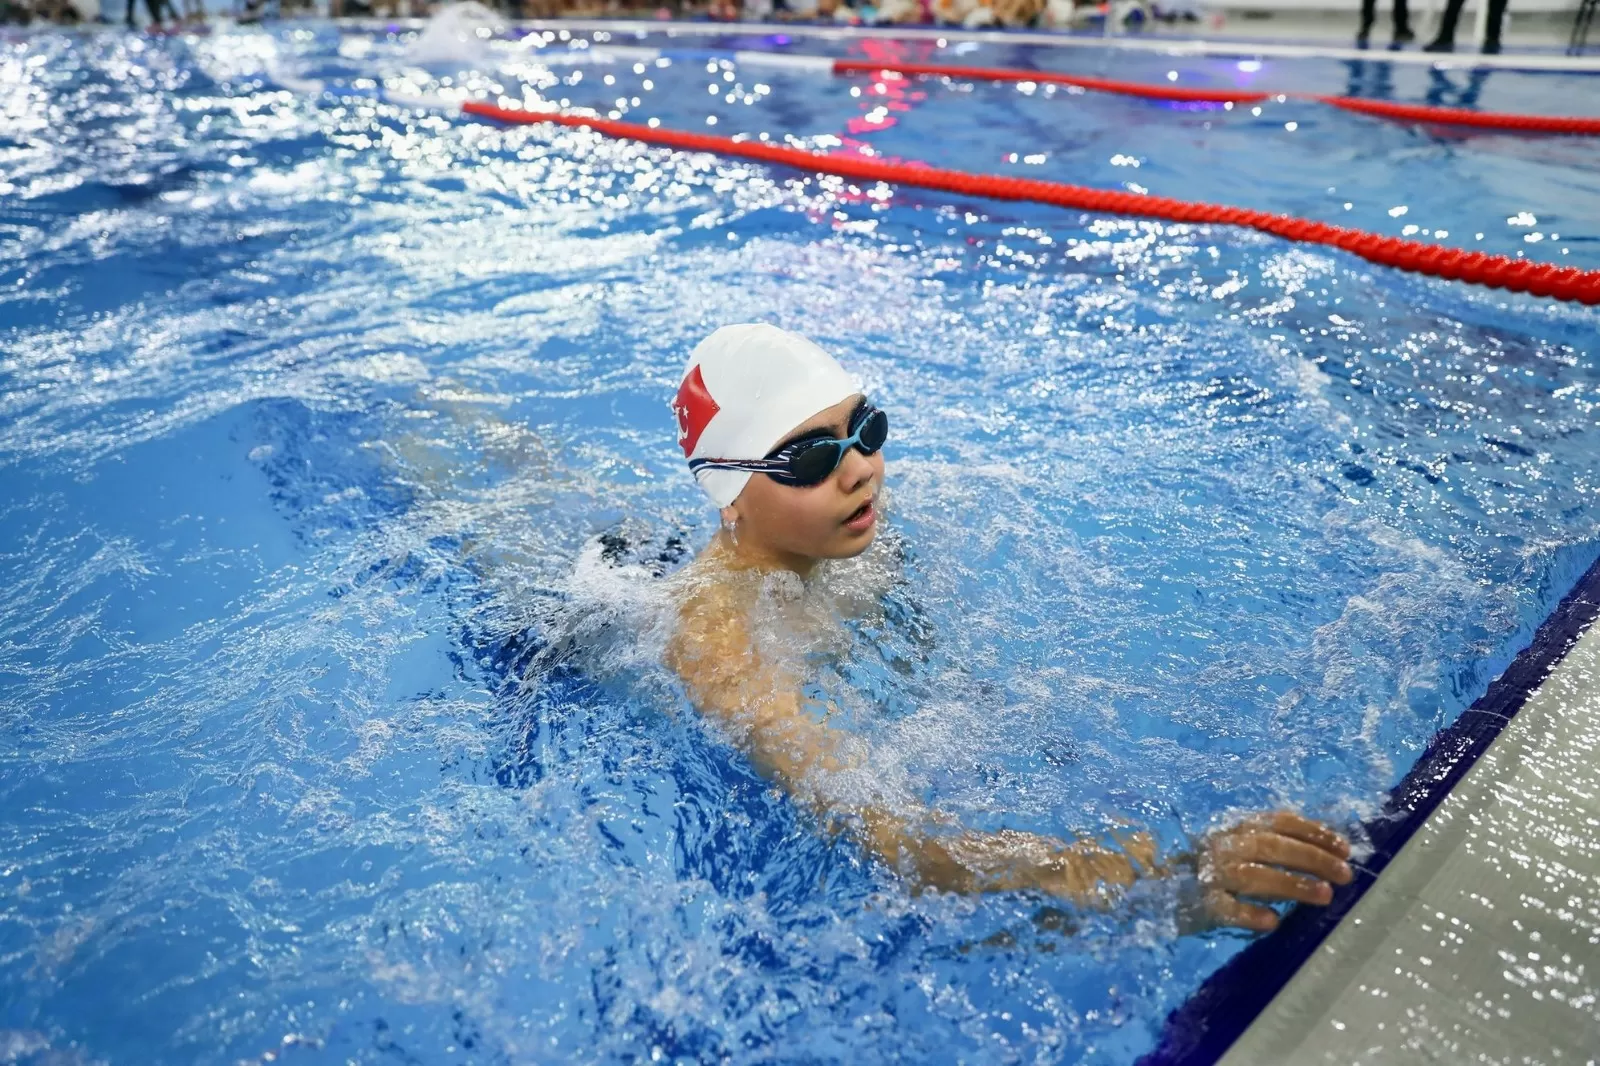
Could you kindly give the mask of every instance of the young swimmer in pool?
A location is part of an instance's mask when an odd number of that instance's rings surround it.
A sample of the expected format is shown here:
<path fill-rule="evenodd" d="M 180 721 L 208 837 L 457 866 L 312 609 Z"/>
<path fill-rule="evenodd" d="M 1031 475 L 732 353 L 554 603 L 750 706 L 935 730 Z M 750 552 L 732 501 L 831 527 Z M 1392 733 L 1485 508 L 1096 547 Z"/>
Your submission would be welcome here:
<path fill-rule="evenodd" d="M 871 549 L 878 535 L 888 421 L 832 356 L 804 338 L 767 324 L 721 327 L 694 350 L 673 406 L 690 471 L 721 512 L 722 528 L 681 575 L 678 625 L 666 654 L 695 706 L 733 735 L 761 771 L 827 823 L 844 821 L 873 854 L 921 887 L 964 893 L 1033 890 L 1088 904 L 1110 901 L 1137 880 L 1193 870 L 1198 889 L 1184 917 L 1188 929 L 1227 924 L 1264 932 L 1278 924 L 1275 912 L 1259 903 L 1282 901 L 1327 904 L 1334 885 L 1351 881 L 1348 841 L 1327 826 L 1283 810 L 1254 817 L 1204 838 L 1193 855 L 1160 862 L 1148 834 L 1126 833 L 1115 847 L 1015 831 L 966 831 L 941 812 L 883 796 L 859 739 L 826 723 L 828 708 L 806 697 L 806 652 L 825 646 L 838 614 L 806 604 L 808 589 L 825 584 L 826 571 Z M 876 599 L 877 590 L 856 588 L 855 605 Z"/>

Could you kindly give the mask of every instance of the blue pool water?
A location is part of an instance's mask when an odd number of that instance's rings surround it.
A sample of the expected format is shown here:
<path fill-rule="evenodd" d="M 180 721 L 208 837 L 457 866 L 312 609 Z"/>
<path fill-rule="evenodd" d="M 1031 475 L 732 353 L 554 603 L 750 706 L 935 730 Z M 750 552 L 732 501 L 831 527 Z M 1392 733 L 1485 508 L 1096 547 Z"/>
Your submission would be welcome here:
<path fill-rule="evenodd" d="M 1600 548 L 1598 312 L 1401 274 L 1243 231 L 1149 223 L 844 183 L 541 128 L 506 128 L 281 90 L 270 70 L 436 91 L 528 94 L 714 132 L 790 134 L 810 148 L 865 142 L 887 155 L 1280 210 L 1600 268 L 1600 143 L 1414 130 L 1291 101 L 1229 112 L 1007 86 L 830 79 L 686 63 L 545 68 L 527 49 L 488 49 L 474 71 L 406 66 L 407 39 L 311 24 L 185 40 L 40 34 L 0 42 L 0 970 L 0 1063 L 1131 1062 L 1153 1045 L 1165 1016 L 1243 942 L 1230 934 L 1174 939 L 1161 889 L 1064 933 L 1033 924 L 1041 900 L 916 897 L 844 840 L 828 840 L 687 710 L 652 658 L 656 586 L 585 562 L 589 539 L 620 524 L 639 542 L 704 541 L 715 520 L 683 470 L 666 405 L 689 347 L 716 324 L 761 318 L 806 332 L 843 355 L 892 415 L 889 522 L 908 557 L 884 629 L 854 632 L 843 665 L 816 679 L 872 743 L 878 768 L 972 825 L 1098 834 L 1126 817 L 1174 845 L 1233 809 L 1288 803 L 1352 827 L 1513 655 Z M 1597 98 L 1581 76 L 1458 73 L 1064 53 L 983 46 L 951 62 L 1040 65 L 1138 79 L 1342 91 L 1352 79 L 1407 101 L 1474 90 L 1482 107 L 1568 114 Z M 540 650 L 572 624 L 587 636 L 561 657 Z M 924 56 L 933 46 L 876 43 L 874 55 Z"/>

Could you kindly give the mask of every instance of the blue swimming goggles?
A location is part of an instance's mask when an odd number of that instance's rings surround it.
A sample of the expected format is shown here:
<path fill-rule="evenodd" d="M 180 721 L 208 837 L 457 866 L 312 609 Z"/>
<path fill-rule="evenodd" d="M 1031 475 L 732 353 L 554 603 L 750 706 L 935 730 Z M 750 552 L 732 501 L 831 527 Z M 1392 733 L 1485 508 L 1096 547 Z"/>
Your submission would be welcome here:
<path fill-rule="evenodd" d="M 724 469 L 763 473 L 779 483 L 799 487 L 809 487 L 822 483 L 835 471 L 851 448 L 857 448 L 865 455 L 873 455 L 883 447 L 887 437 L 888 420 L 885 412 L 862 400 L 852 414 L 849 425 L 852 435 L 842 439 L 832 437 L 825 429 L 785 443 L 761 460 L 707 459 L 690 460 L 690 473 L 703 469 Z"/>

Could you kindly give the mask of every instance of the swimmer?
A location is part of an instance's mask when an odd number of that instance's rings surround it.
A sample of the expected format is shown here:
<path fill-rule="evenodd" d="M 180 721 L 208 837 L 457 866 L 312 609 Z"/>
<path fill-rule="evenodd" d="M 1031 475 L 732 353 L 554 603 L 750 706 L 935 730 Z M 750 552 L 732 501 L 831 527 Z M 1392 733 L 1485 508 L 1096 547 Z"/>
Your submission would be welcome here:
<path fill-rule="evenodd" d="M 1284 810 L 1255 816 L 1205 837 L 1191 854 L 1161 860 L 1147 832 L 1113 833 L 1115 846 L 1087 839 L 1068 841 L 1021 831 L 978 832 L 883 785 L 861 738 L 827 723 L 832 708 L 810 695 L 807 665 L 820 650 L 836 650 L 841 612 L 867 610 L 882 590 L 860 587 L 873 568 L 862 567 L 837 580 L 848 561 L 882 549 L 880 533 L 888 420 L 833 357 L 807 339 L 769 325 L 747 324 L 719 328 L 693 351 L 673 405 L 680 444 L 698 484 L 720 511 L 721 528 L 697 557 L 674 578 L 678 618 L 665 655 L 693 704 L 740 745 L 757 769 L 827 825 L 848 827 L 863 847 L 918 888 L 960 893 L 1032 891 L 1091 906 L 1110 904 L 1139 879 L 1195 874 L 1181 920 L 1186 931 L 1227 925 L 1268 932 L 1279 920 L 1268 904 L 1284 900 L 1324 906 L 1352 876 L 1347 839 L 1324 825 Z M 819 605 L 812 593 L 831 585 L 855 592 Z"/>

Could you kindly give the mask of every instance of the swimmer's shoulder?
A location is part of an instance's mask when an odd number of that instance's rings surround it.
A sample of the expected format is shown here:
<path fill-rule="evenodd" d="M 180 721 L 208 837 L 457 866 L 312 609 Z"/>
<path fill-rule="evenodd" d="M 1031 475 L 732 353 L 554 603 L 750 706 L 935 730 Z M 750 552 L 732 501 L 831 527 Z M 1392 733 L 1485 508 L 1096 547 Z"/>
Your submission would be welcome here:
<path fill-rule="evenodd" d="M 735 654 L 748 651 L 750 645 L 749 614 L 755 597 L 748 576 L 729 569 L 713 548 L 708 548 L 669 579 L 672 596 L 676 602 L 677 624 L 668 644 L 669 664 L 681 674 L 694 663 L 703 662 L 708 655 Z"/>

